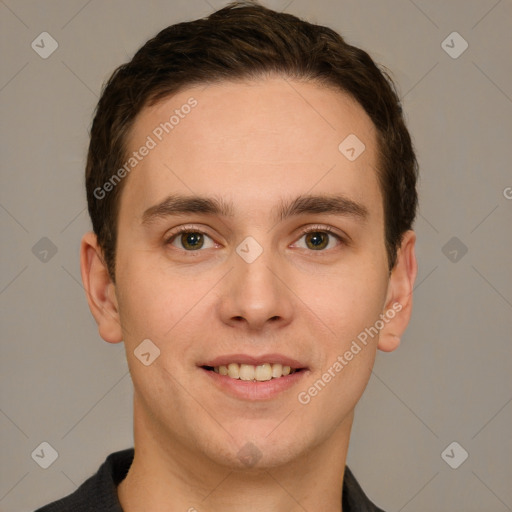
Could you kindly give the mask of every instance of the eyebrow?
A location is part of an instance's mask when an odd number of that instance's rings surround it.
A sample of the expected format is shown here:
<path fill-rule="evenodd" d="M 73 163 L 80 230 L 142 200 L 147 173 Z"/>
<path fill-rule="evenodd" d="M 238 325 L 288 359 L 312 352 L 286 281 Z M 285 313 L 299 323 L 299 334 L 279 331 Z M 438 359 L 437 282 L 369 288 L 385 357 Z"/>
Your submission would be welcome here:
<path fill-rule="evenodd" d="M 364 221 L 368 218 L 369 212 L 365 206 L 342 195 L 301 195 L 290 201 L 281 200 L 274 209 L 274 218 L 278 222 L 294 216 L 305 214 L 329 214 L 353 218 L 360 221 Z M 167 197 L 159 203 L 146 209 L 142 216 L 142 224 L 149 224 L 161 218 L 191 214 L 201 214 L 215 216 L 235 217 L 234 205 L 220 197 L 208 197 L 192 195 L 179 195 L 175 194 Z"/>

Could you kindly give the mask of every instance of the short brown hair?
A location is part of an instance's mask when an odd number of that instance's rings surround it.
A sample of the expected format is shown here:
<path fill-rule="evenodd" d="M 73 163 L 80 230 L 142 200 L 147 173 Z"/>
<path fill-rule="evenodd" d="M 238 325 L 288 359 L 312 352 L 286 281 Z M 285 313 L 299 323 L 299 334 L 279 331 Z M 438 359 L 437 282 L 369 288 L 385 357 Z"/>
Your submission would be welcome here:
<path fill-rule="evenodd" d="M 379 163 L 377 171 L 382 194 L 385 220 L 385 239 L 389 268 L 393 269 L 404 231 L 411 229 L 416 214 L 418 165 L 409 133 L 406 127 L 396 89 L 387 72 L 380 70 L 366 52 L 348 44 L 332 29 L 304 21 L 292 15 L 274 11 L 248 0 L 232 3 L 205 18 L 176 24 L 164 29 L 140 48 L 131 61 L 117 68 L 104 87 L 94 116 L 86 167 L 86 184 L 89 215 L 111 277 L 115 281 L 115 260 L 119 203 L 124 180 L 98 199 L 98 192 L 124 163 L 127 151 L 127 139 L 137 115 L 142 109 L 176 93 L 188 86 L 218 82 L 260 78 L 272 74 L 305 81 L 313 81 L 349 94 L 362 106 L 377 128 Z"/>

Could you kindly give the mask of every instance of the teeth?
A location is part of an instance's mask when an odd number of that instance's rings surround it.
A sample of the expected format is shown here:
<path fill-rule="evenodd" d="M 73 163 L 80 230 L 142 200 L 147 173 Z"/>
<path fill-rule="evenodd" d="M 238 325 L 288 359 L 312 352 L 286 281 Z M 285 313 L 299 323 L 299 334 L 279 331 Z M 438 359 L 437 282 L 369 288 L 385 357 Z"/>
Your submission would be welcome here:
<path fill-rule="evenodd" d="M 277 363 L 272 365 L 272 377 L 277 378 L 283 376 L 282 369 L 283 368 L 281 364 L 279 364 Z"/>
<path fill-rule="evenodd" d="M 272 379 L 272 368 L 270 364 L 264 364 L 255 367 L 255 380 L 260 381 L 267 381 Z"/>
<path fill-rule="evenodd" d="M 250 380 L 254 380 L 255 376 L 255 367 L 252 365 L 245 364 L 241 364 L 240 367 L 239 372 L 239 376 L 240 380 L 244 380 L 246 381 Z"/>
<path fill-rule="evenodd" d="M 246 364 L 231 363 L 228 365 L 223 365 L 212 368 L 215 372 L 221 375 L 236 379 L 247 381 L 268 381 L 274 378 L 280 378 L 296 371 L 289 366 L 284 366 L 278 363 L 273 364 L 265 363 L 257 366 Z"/>
<path fill-rule="evenodd" d="M 239 372 L 240 368 L 238 364 L 236 363 L 230 363 L 227 368 L 228 372 L 228 376 L 232 378 L 237 379 L 239 378 Z M 220 372 L 220 366 L 219 368 L 219 374 Z"/>

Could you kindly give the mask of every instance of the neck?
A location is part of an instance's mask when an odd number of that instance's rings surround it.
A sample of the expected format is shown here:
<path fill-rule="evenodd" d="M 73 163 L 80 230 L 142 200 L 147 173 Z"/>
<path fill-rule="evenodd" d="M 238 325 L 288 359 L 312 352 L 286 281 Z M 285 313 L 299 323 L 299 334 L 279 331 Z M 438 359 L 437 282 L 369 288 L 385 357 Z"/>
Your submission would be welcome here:
<path fill-rule="evenodd" d="M 342 512 L 342 485 L 353 415 L 348 416 L 327 439 L 313 447 L 308 451 L 282 464 L 241 469 L 224 465 L 197 451 L 184 439 L 165 437 L 149 425 L 147 419 L 135 410 L 134 432 L 135 446 L 135 457 L 127 476 L 118 487 L 118 494 L 124 512 L 146 511 L 231 512 L 243 510 L 274 512 L 288 511 L 321 510 L 328 512 Z"/>

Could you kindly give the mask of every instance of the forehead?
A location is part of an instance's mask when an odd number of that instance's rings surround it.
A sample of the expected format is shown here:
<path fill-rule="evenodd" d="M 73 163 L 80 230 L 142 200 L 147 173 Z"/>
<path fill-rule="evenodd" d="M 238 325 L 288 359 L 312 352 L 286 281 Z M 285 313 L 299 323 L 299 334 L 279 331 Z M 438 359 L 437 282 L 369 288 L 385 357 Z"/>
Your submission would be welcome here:
<path fill-rule="evenodd" d="M 268 78 L 255 81 L 227 82 L 188 88 L 143 110 L 136 119 L 128 140 L 128 157 L 134 152 L 139 152 L 137 163 L 129 174 L 121 199 L 121 213 L 128 203 L 134 216 L 174 192 L 196 195 L 226 196 L 241 207 L 257 209 L 261 212 L 269 211 L 276 197 L 283 194 L 290 196 L 308 193 L 341 192 L 359 202 L 364 202 L 377 215 L 381 214 L 381 198 L 376 175 L 377 155 L 376 130 L 371 120 L 360 105 L 345 93 L 311 82 L 300 82 L 282 78 Z M 145 146 L 152 148 L 141 158 L 139 149 Z"/>

